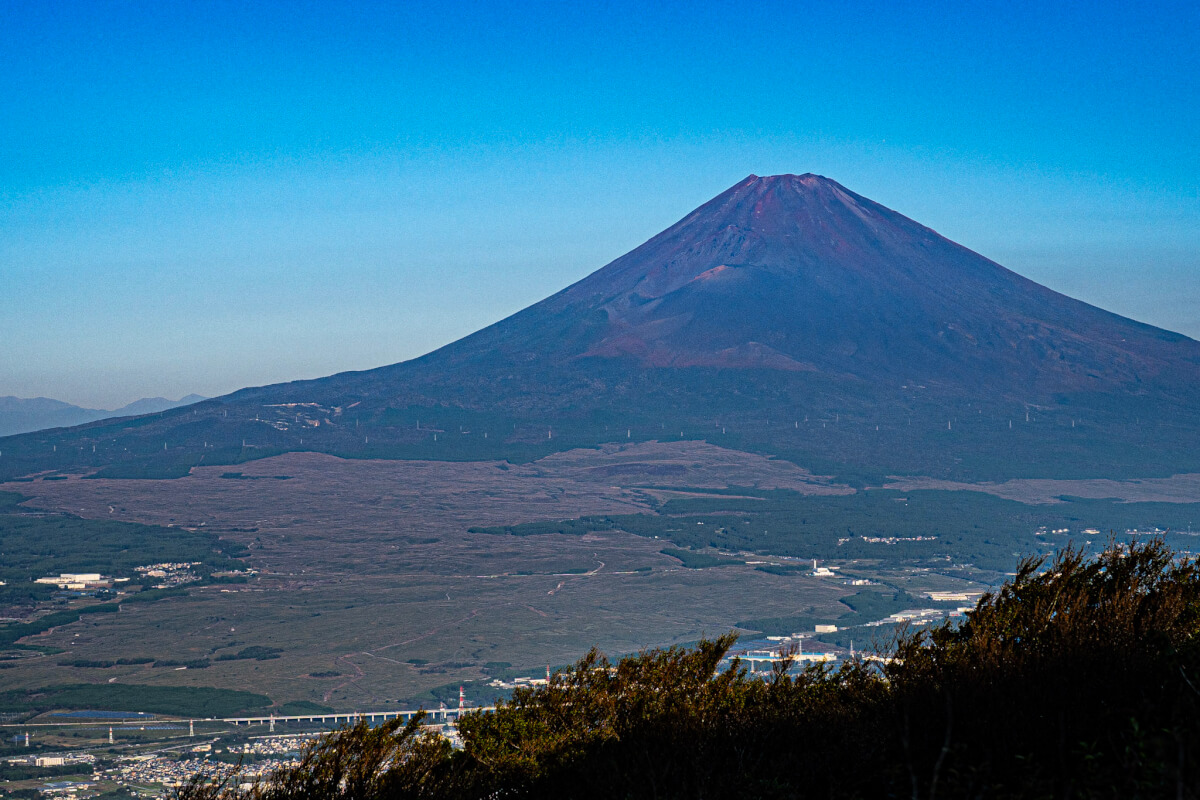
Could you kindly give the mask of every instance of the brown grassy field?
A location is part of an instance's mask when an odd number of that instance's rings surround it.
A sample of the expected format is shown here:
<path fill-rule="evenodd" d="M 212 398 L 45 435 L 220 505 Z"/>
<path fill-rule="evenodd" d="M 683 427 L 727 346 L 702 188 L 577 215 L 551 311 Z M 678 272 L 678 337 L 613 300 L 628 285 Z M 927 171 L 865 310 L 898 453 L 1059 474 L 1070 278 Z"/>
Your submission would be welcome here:
<path fill-rule="evenodd" d="M 471 526 L 651 510 L 655 500 L 650 489 L 746 487 L 791 489 L 819 495 L 851 492 L 785 462 L 699 443 L 646 444 L 562 453 L 530 464 L 352 461 L 314 454 L 291 454 L 242 465 L 239 479 L 224 477 L 226 467 L 202 468 L 179 480 L 62 480 L 8 485 L 32 498 L 27 505 L 77 514 L 206 529 L 250 546 L 249 564 L 263 573 L 249 584 L 198 588 L 189 596 L 133 606 L 44 634 L 32 642 L 63 648 L 68 654 L 33 658 L 0 672 L 0 689 L 70 682 L 119 682 L 229 687 L 264 692 L 278 701 L 311 700 L 343 708 L 361 708 L 414 697 L 434 686 L 481 677 L 480 666 L 491 661 L 531 666 L 572 661 L 594 644 L 610 652 L 625 652 L 726 631 L 736 619 L 793 615 L 832 605 L 846 592 L 839 583 L 803 577 L 770 575 L 741 566 L 691 571 L 658 551 L 667 543 L 611 531 L 584 536 L 511 537 L 468 533 Z M 59 660 L 140 656 L 184 660 L 228 654 L 251 644 L 280 648 L 279 659 L 213 662 L 207 669 L 178 670 L 140 666 L 86 669 L 56 665 Z"/>

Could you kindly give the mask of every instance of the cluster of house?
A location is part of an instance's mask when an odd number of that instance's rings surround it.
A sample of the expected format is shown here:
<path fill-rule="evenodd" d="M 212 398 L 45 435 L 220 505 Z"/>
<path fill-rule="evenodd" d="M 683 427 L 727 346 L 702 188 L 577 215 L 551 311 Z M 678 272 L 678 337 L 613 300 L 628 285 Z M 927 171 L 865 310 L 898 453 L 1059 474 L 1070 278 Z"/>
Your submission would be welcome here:
<path fill-rule="evenodd" d="M 163 562 L 155 564 L 135 567 L 135 571 L 143 578 L 158 581 L 153 584 L 153 588 L 169 588 L 196 581 L 200 579 L 191 569 L 203 562 Z"/>
<path fill-rule="evenodd" d="M 231 752 L 238 752 L 255 755 L 294 755 L 299 753 L 308 743 L 322 734 L 310 734 L 287 736 L 260 737 L 243 744 L 240 751 L 231 748 Z"/>
<path fill-rule="evenodd" d="M 489 682 L 488 686 L 498 689 L 513 689 L 521 687 L 527 687 L 546 686 L 549 682 L 548 678 L 517 677 L 509 681 L 498 679 L 494 679 Z"/>
<path fill-rule="evenodd" d="M 113 588 L 116 584 L 130 582 L 130 577 L 121 577 L 115 578 L 97 573 L 60 573 L 59 575 L 36 578 L 35 583 L 55 586 L 62 590 L 77 591 L 90 591 Z M 200 578 L 191 571 L 193 567 L 198 566 L 202 562 L 165 562 L 135 567 L 135 571 L 144 579 L 159 580 L 154 588 L 163 588 L 195 581 Z"/>
<path fill-rule="evenodd" d="M 144 757 L 129 763 L 123 764 L 107 772 L 105 777 L 119 784 L 128 785 L 157 785 L 169 787 L 177 787 L 183 785 L 196 775 L 223 775 L 233 769 L 233 765 L 194 758 L 177 760 L 172 758 Z M 237 772 L 237 778 L 244 782 L 263 778 L 283 767 L 297 763 L 292 759 L 270 759 L 242 765 Z"/>

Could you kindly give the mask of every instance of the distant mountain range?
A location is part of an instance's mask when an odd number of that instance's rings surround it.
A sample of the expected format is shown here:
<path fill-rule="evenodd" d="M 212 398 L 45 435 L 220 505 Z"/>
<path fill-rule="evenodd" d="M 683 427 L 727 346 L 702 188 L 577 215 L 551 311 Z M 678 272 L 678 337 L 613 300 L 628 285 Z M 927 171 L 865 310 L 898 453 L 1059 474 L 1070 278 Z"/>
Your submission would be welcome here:
<path fill-rule="evenodd" d="M 120 408 L 111 410 L 89 409 L 45 397 L 31 398 L 20 398 L 12 396 L 0 396 L 0 436 L 5 436 L 53 428 L 74 426 L 103 419 L 118 417 L 127 417 L 159 412 L 207 399 L 201 395 L 192 394 L 175 401 L 160 397 L 140 399 Z"/>
<path fill-rule="evenodd" d="M 104 475 L 180 476 L 195 464 L 228 464 L 291 450 L 316 450 L 350 457 L 518 460 L 607 441 L 706 439 L 724 446 L 773 454 L 854 481 L 904 473 L 991 480 L 1009 477 L 1138 476 L 1200 469 L 1200 342 L 1124 318 L 1045 288 L 826 178 L 810 174 L 746 178 L 644 244 L 570 287 L 498 323 L 415 360 L 367 371 L 245 390 L 138 422 L 105 423 L 0 442 L 0 477 L 43 469 L 101 470 Z"/>

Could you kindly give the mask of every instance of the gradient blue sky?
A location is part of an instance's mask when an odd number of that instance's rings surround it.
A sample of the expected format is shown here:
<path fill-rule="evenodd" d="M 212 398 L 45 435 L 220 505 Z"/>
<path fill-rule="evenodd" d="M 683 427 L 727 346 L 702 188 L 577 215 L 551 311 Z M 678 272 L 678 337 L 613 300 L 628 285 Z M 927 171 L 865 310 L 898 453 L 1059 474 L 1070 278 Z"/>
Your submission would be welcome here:
<path fill-rule="evenodd" d="M 1200 338 L 1200 7 L 1195 3 L 1004 3 L 982 10 L 965 3 L 499 3 L 17 2 L 0 3 L 0 395 L 46 395 L 92 407 L 113 407 L 144 395 L 220 394 L 240 387 L 380 365 L 413 357 L 494 321 L 569 284 L 633 247 L 749 173 L 815 172 L 827 175 L 1044 284 L 1126 315 Z"/>

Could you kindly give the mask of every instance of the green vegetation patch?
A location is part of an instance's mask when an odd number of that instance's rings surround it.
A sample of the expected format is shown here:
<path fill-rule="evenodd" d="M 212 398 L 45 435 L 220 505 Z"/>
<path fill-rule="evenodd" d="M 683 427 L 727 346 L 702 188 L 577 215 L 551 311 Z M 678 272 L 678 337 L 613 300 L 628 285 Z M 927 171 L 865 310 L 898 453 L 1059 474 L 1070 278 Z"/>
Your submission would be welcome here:
<path fill-rule="evenodd" d="M 1058 504 L 1030 505 L 974 491 L 924 490 L 907 492 L 873 489 L 840 496 L 811 496 L 788 490 L 733 489 L 722 492 L 704 490 L 708 497 L 674 498 L 662 504 L 655 513 L 592 516 L 569 520 L 470 528 L 475 533 L 522 536 L 552 534 L 583 535 L 589 532 L 618 530 L 649 538 L 661 538 L 683 548 L 770 553 L 782 556 L 841 560 L 872 559 L 913 562 L 946 559 L 1003 572 L 1021 555 L 1050 552 L 1073 540 L 1100 539 L 1093 544 L 1102 545 L 1111 530 L 1121 539 L 1128 529 L 1186 531 L 1198 514 L 1195 505 L 1174 503 L 1129 503 L 1110 499 L 1094 500 L 1066 497 Z M 1167 542 L 1184 549 L 1195 545 L 1193 536 L 1168 533 Z M 1037 535 L 1038 528 L 1049 530 L 1068 529 L 1068 535 Z M 1099 536 L 1082 534 L 1087 528 L 1104 532 Z M 763 569 L 774 574 L 792 574 L 787 570 Z"/>
<path fill-rule="evenodd" d="M 211 666 L 211 661 L 205 657 L 200 659 L 182 660 L 156 660 L 153 665 L 156 668 L 170 668 L 177 669 L 181 668 L 192 669 L 205 669 Z"/>
<path fill-rule="evenodd" d="M 206 687 L 170 687 L 114 683 L 110 684 L 68 684 L 29 690 L 14 690 L 0 693 L 0 711 L 11 713 L 63 709 L 143 712 L 182 716 L 207 717 L 226 717 L 258 711 L 271 705 L 270 697 L 252 692 Z"/>
<path fill-rule="evenodd" d="M 924 598 L 918 598 L 902 590 L 896 591 L 874 591 L 866 590 L 840 599 L 841 603 L 849 607 L 851 611 L 838 618 L 839 626 L 857 625 L 880 620 L 907 609 L 942 607 L 956 607 L 958 603 L 947 604 L 934 602 Z"/>
<path fill-rule="evenodd" d="M 134 567 L 161 562 L 201 562 L 195 569 L 200 575 L 242 566 L 234 559 L 244 553 L 244 547 L 204 532 L 110 520 L 89 520 L 66 514 L 33 512 L 17 506 L 24 498 L 17 493 L 2 492 L 0 498 L 0 579 L 8 584 L 0 587 L 0 602 L 11 601 L 18 595 L 39 592 L 52 593 L 56 588 L 30 584 L 34 579 L 64 573 L 99 573 L 115 577 L 135 577 Z"/>
<path fill-rule="evenodd" d="M 62 660 L 57 662 L 58 666 L 64 666 L 77 668 L 104 669 L 115 667 L 117 662 L 114 660 L 97 660 L 75 659 L 73 660 Z"/>
<path fill-rule="evenodd" d="M 92 765 L 88 763 L 69 764 L 45 767 L 5 763 L 0 765 L 0 781 L 9 781 L 46 780 L 58 777 L 81 775 L 87 774 L 90 778 L 92 772 Z"/>
<path fill-rule="evenodd" d="M 275 648 L 262 646 L 250 646 L 243 649 L 236 653 L 229 653 L 220 655 L 215 659 L 219 661 L 252 660 L 256 660 L 260 661 L 278 659 L 283 651 L 279 648 Z"/>
<path fill-rule="evenodd" d="M 182 597 L 187 595 L 187 589 L 178 588 L 158 589 L 145 589 L 138 593 L 122 597 L 121 604 L 152 602 L 167 598 L 176 597 Z"/>
<path fill-rule="evenodd" d="M 0 646 L 11 647 L 21 638 L 50 630 L 50 629 L 75 622 L 85 615 L 100 613 L 115 613 L 120 609 L 116 603 L 105 603 L 51 613 L 27 623 L 13 623 L 0 629 Z"/>
<path fill-rule="evenodd" d="M 679 560 L 686 569 L 701 569 L 726 566 L 737 566 L 744 565 L 744 561 L 719 557 L 705 553 L 701 553 L 675 548 L 665 548 L 659 551 L 663 554 Z"/>
<path fill-rule="evenodd" d="M 313 702 L 304 700 L 287 702 L 283 704 L 276 709 L 276 713 L 287 716 L 296 716 L 314 714 L 332 713 L 335 709 Z"/>
<path fill-rule="evenodd" d="M 811 571 L 809 567 L 801 565 L 787 564 L 770 564 L 756 566 L 756 570 L 769 574 L 784 576 L 795 576 L 804 574 Z"/>
<path fill-rule="evenodd" d="M 247 475 L 241 472 L 226 472 L 219 476 L 223 479 L 242 480 L 289 480 L 293 476 L 285 475 L 261 476 Z"/>
<path fill-rule="evenodd" d="M 164 562 L 187 562 L 203 582 L 214 572 L 230 570 L 243 566 L 237 558 L 246 552 L 244 545 L 219 540 L 217 536 L 204 532 L 108 520 L 90 520 L 59 513 L 43 513 L 24 509 L 19 505 L 25 498 L 18 493 L 0 492 L 0 575 L 0 607 L 38 607 L 57 600 L 59 590 L 56 586 L 36 583 L 37 578 L 67 573 L 98 573 L 116 578 L 137 578 L 135 567 Z M 105 602 L 79 608 L 59 610 L 24 623 L 13 623 L 0 627 L 0 647 L 12 647 L 19 639 L 77 621 L 81 615 L 118 611 L 117 603 Z M 150 589 L 122 597 L 120 603 L 150 602 L 187 593 L 185 588 Z M 112 590 L 99 590 L 97 597 L 112 598 Z"/>

